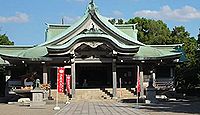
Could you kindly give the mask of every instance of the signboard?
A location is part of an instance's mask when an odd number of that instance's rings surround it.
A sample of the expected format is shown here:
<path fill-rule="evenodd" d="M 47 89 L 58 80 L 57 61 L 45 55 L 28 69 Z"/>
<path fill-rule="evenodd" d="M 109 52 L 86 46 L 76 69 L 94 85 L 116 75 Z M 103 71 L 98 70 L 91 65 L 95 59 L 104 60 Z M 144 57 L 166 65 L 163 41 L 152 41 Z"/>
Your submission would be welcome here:
<path fill-rule="evenodd" d="M 64 91 L 64 78 L 65 68 L 63 67 L 58 67 L 57 70 L 57 87 L 58 93 L 63 93 Z"/>
<path fill-rule="evenodd" d="M 70 93 L 70 85 L 71 75 L 66 75 L 66 85 L 67 93 Z"/>

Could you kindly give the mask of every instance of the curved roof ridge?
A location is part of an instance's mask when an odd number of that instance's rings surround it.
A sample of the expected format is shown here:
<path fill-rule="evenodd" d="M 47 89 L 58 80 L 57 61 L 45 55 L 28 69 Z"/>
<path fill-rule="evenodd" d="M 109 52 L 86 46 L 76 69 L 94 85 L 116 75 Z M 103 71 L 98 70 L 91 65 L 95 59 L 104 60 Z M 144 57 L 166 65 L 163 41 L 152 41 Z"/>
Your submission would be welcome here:
<path fill-rule="evenodd" d="M 135 46 L 123 44 L 118 41 L 111 36 L 110 35 L 102 34 L 98 35 L 100 34 L 81 34 L 77 36 L 76 36 L 71 39 L 65 44 L 58 46 L 49 46 L 46 48 L 51 49 L 61 49 L 70 47 L 72 44 L 81 39 L 84 39 L 86 37 L 94 37 L 98 36 L 99 38 L 103 38 L 111 40 L 115 45 L 118 45 L 116 46 L 123 49 L 132 48 L 136 48 L 140 46 Z"/>
<path fill-rule="evenodd" d="M 135 39 L 131 37 L 126 34 L 113 25 L 109 22 L 108 21 L 106 18 L 98 13 L 96 13 L 97 17 L 104 23 L 105 23 L 107 27 L 115 33 L 124 38 L 125 39 L 129 40 L 130 41 L 139 45 L 146 45 L 138 41 L 134 40 Z"/>

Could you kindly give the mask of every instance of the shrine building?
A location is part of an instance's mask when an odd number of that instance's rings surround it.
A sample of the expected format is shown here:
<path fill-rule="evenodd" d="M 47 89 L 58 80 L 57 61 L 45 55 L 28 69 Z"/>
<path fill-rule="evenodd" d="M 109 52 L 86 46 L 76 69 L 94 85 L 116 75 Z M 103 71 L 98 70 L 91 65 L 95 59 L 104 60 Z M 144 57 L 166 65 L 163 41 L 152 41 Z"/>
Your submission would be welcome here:
<path fill-rule="evenodd" d="M 133 88 L 136 86 L 137 76 L 137 66 L 140 66 L 140 72 L 141 88 L 145 88 L 149 77 L 153 75 L 155 82 L 158 82 L 163 80 L 170 82 L 172 86 L 175 75 L 174 69 L 176 64 L 181 62 L 184 55 L 182 48 L 182 44 L 166 45 L 146 45 L 140 42 L 137 37 L 138 31 L 136 28 L 137 24 L 130 24 L 112 25 L 108 20 L 108 19 L 100 14 L 93 1 L 91 1 L 83 15 L 79 20 L 72 24 L 47 24 L 48 26 L 45 33 L 45 42 L 37 45 L 23 46 L 16 46 L 18 45 L 11 46 L 1 45 L 0 50 L 1 64 L 4 65 L 7 71 L 7 76 L 6 80 L 22 80 L 22 76 L 32 72 L 36 72 L 42 84 L 46 84 L 51 83 L 51 88 L 56 90 L 57 71 L 57 67 L 65 67 L 65 73 L 71 76 L 71 92 L 72 96 L 76 96 L 76 89 L 93 88 L 113 88 L 112 93 L 115 98 L 119 85 L 119 79 L 121 79 L 121 85 L 125 88 Z M 87 85 L 83 86 L 84 81 L 87 81 Z"/>

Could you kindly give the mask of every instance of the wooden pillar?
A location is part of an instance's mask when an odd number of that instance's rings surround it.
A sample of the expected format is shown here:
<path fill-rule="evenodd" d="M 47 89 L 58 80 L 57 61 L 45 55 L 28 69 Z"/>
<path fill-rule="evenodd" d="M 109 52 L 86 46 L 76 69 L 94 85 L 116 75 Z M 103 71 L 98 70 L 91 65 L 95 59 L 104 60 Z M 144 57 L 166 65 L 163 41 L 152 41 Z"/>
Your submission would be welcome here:
<path fill-rule="evenodd" d="M 153 80 L 153 86 L 156 87 L 156 74 L 154 69 L 152 74 Z"/>
<path fill-rule="evenodd" d="M 47 67 L 46 65 L 43 65 L 43 84 L 47 84 L 48 82 Z"/>
<path fill-rule="evenodd" d="M 117 80 L 116 67 L 116 59 L 113 59 L 112 66 L 112 70 L 113 84 L 113 97 L 116 98 L 117 96 Z"/>
<path fill-rule="evenodd" d="M 175 87 L 174 89 L 175 85 L 175 79 L 174 68 L 172 66 L 170 69 L 170 77 L 172 80 L 172 84 L 171 84 L 173 87 L 174 92 L 175 91 Z"/>
<path fill-rule="evenodd" d="M 172 66 L 170 69 L 170 78 L 174 78 L 174 68 Z"/>
<path fill-rule="evenodd" d="M 72 88 L 71 92 L 73 99 L 75 96 L 75 91 L 76 83 L 75 70 L 75 63 L 74 59 L 71 59 L 71 73 L 72 79 L 71 77 L 72 83 Z"/>

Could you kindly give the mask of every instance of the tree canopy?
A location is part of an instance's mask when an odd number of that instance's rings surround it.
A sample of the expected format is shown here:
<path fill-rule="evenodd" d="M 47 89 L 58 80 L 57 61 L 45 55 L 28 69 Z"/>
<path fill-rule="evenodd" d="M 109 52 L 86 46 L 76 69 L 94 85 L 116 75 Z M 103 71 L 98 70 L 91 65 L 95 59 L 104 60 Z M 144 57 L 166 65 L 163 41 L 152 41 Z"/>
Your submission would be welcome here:
<path fill-rule="evenodd" d="M 136 18 L 131 19 L 127 22 L 125 23 L 130 24 L 138 23 L 137 27 L 138 31 L 138 40 L 146 44 L 152 44 L 156 45 L 161 44 L 169 44 L 171 43 L 170 38 L 170 31 L 166 24 L 164 23 L 160 20 L 156 21 L 151 19 L 142 18 L 138 17 L 134 17 Z"/>
<path fill-rule="evenodd" d="M 137 17 L 136 17 L 132 19 L 130 19 L 126 22 L 125 23 L 129 24 L 133 24 L 138 23 L 137 27 L 138 31 L 138 40 L 146 44 L 162 45 L 175 44 L 183 44 L 183 50 L 185 51 L 188 61 L 183 63 L 183 64 L 177 66 L 176 70 L 177 72 L 177 77 L 176 79 L 178 83 L 178 88 L 181 88 L 187 90 L 195 87 L 200 86 L 200 70 L 198 69 L 200 64 L 199 62 L 200 58 L 199 51 L 197 50 L 198 48 L 198 43 L 200 43 L 200 33 L 197 41 L 194 37 L 190 37 L 190 33 L 186 30 L 184 26 L 182 26 L 174 27 L 172 31 L 168 28 L 166 24 L 161 20 L 155 20 Z"/>
<path fill-rule="evenodd" d="M 14 42 L 10 41 L 7 35 L 5 34 L 1 35 L 0 36 L 0 45 L 14 45 Z"/>

